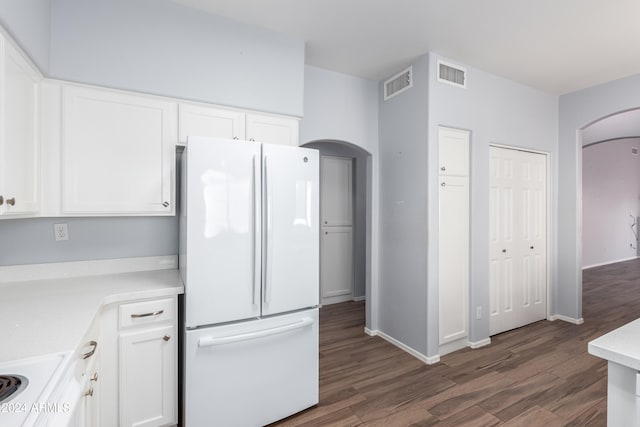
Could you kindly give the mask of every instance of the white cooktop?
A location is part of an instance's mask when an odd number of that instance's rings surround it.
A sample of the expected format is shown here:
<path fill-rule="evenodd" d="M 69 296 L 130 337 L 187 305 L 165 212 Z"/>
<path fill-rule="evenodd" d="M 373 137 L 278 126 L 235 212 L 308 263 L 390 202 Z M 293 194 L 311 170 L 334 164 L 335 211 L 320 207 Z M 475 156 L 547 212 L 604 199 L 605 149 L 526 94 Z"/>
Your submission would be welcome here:
<path fill-rule="evenodd" d="M 67 362 L 71 356 L 72 352 L 65 352 L 36 357 L 0 364 L 0 375 L 19 375 L 27 379 L 27 385 L 20 392 L 15 394 L 8 399 L 0 403 L 0 424 L 4 427 L 17 427 L 25 425 L 34 425 L 35 421 L 42 415 L 58 412 L 68 411 L 71 409 L 63 404 L 53 406 L 47 402 L 45 397 L 49 395 L 57 380 L 56 372 L 63 371 L 58 369 L 62 364 Z"/>

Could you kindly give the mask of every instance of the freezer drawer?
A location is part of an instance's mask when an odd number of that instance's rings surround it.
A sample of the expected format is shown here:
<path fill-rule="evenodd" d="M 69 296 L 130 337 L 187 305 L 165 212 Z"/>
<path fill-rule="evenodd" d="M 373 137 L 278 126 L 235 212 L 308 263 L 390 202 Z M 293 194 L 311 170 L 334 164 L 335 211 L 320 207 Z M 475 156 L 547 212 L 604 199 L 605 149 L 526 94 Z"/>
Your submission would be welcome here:
<path fill-rule="evenodd" d="M 187 331 L 185 343 L 185 403 L 184 418 L 186 427 L 213 426 L 262 426 L 286 417 L 318 403 L 318 309 L 236 324 Z"/>

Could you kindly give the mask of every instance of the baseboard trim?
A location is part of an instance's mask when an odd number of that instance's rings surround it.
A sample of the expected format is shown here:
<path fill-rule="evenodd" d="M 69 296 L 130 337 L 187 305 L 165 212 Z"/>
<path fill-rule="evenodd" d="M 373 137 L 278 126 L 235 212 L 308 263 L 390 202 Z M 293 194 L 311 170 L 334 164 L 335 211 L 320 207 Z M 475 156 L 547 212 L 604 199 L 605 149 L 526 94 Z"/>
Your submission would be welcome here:
<path fill-rule="evenodd" d="M 353 297 L 352 301 L 353 300 L 355 302 L 366 300 L 366 296 L 359 296 L 357 297 Z"/>
<path fill-rule="evenodd" d="M 597 267 L 604 266 L 617 263 L 628 261 L 635 260 L 640 258 L 640 256 L 635 256 L 631 257 L 617 260 L 602 262 L 603 263 L 598 263 L 582 267 L 582 270 L 584 270 Z"/>
<path fill-rule="evenodd" d="M 491 338 L 488 338 L 475 342 L 468 341 L 468 346 L 473 349 L 477 349 L 491 344 Z"/>
<path fill-rule="evenodd" d="M 432 356 L 430 357 L 423 354 L 401 342 L 386 334 L 378 330 L 372 330 L 365 327 L 364 330 L 365 333 L 370 336 L 378 336 L 388 342 L 404 351 L 426 364 L 431 365 L 440 362 L 440 356 L 438 355 Z"/>
<path fill-rule="evenodd" d="M 556 314 L 558 315 L 552 315 L 548 317 L 548 320 L 551 321 L 561 320 L 570 323 L 577 325 L 580 325 L 584 323 L 584 319 L 582 318 L 577 318 L 579 319 L 569 317 L 567 316 Z"/>

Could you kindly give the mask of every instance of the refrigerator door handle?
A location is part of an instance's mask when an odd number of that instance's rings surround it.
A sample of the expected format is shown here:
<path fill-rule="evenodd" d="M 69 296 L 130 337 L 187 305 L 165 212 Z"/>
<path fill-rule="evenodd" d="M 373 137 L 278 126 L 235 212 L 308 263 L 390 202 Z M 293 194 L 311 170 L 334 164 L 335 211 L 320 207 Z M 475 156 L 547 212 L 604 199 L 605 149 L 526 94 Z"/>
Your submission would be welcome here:
<path fill-rule="evenodd" d="M 266 224 L 265 226 L 266 230 L 263 236 L 265 243 L 263 256 L 264 258 L 264 277 L 263 275 L 264 286 L 263 290 L 264 294 L 264 303 L 268 304 L 271 299 L 271 283 L 270 279 L 271 269 L 272 247 L 272 238 L 271 234 L 272 230 L 272 210 L 268 179 L 269 167 L 268 157 L 265 154 L 264 159 L 263 183 L 264 187 L 264 204 Z"/>
<path fill-rule="evenodd" d="M 267 337 L 293 331 L 304 328 L 314 323 L 313 319 L 309 317 L 305 317 L 305 318 L 297 322 L 278 327 L 241 334 L 221 337 L 203 337 L 198 340 L 198 347 L 207 347 L 224 345 Z"/>
<path fill-rule="evenodd" d="M 261 220 L 260 205 L 261 207 L 260 167 L 258 158 L 254 156 L 253 160 L 254 190 L 254 205 L 253 209 L 254 221 L 254 272 L 253 295 L 253 304 L 256 305 L 260 304 L 261 265 L 262 257 L 261 246 L 262 244 L 260 239 L 261 233 Z"/>

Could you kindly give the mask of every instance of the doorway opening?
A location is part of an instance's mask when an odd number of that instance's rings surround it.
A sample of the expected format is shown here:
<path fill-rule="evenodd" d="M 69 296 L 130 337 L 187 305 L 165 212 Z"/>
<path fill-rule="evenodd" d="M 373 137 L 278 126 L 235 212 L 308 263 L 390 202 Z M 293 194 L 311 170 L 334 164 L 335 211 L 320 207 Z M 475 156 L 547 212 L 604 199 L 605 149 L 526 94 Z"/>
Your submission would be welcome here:
<path fill-rule="evenodd" d="M 344 188 L 345 192 L 335 197 L 321 197 L 321 278 L 321 290 L 320 301 L 324 304 L 348 300 L 365 302 L 365 327 L 371 325 L 371 321 L 372 235 L 372 171 L 371 154 L 366 150 L 344 141 L 326 140 L 307 142 L 302 146 L 319 150 L 324 165 L 321 169 L 321 185 Z M 323 176 L 323 174 L 350 174 L 351 180 L 340 178 Z M 352 285 L 336 282 L 349 275 Z M 344 249 L 348 241 L 352 244 L 351 249 Z"/>
<path fill-rule="evenodd" d="M 638 258 L 638 221 L 640 214 L 640 108 L 616 113 L 599 119 L 581 129 L 579 135 L 580 152 L 579 161 L 581 173 L 581 201 L 580 206 L 581 230 L 579 246 L 581 251 L 580 266 L 583 270 Z"/>

